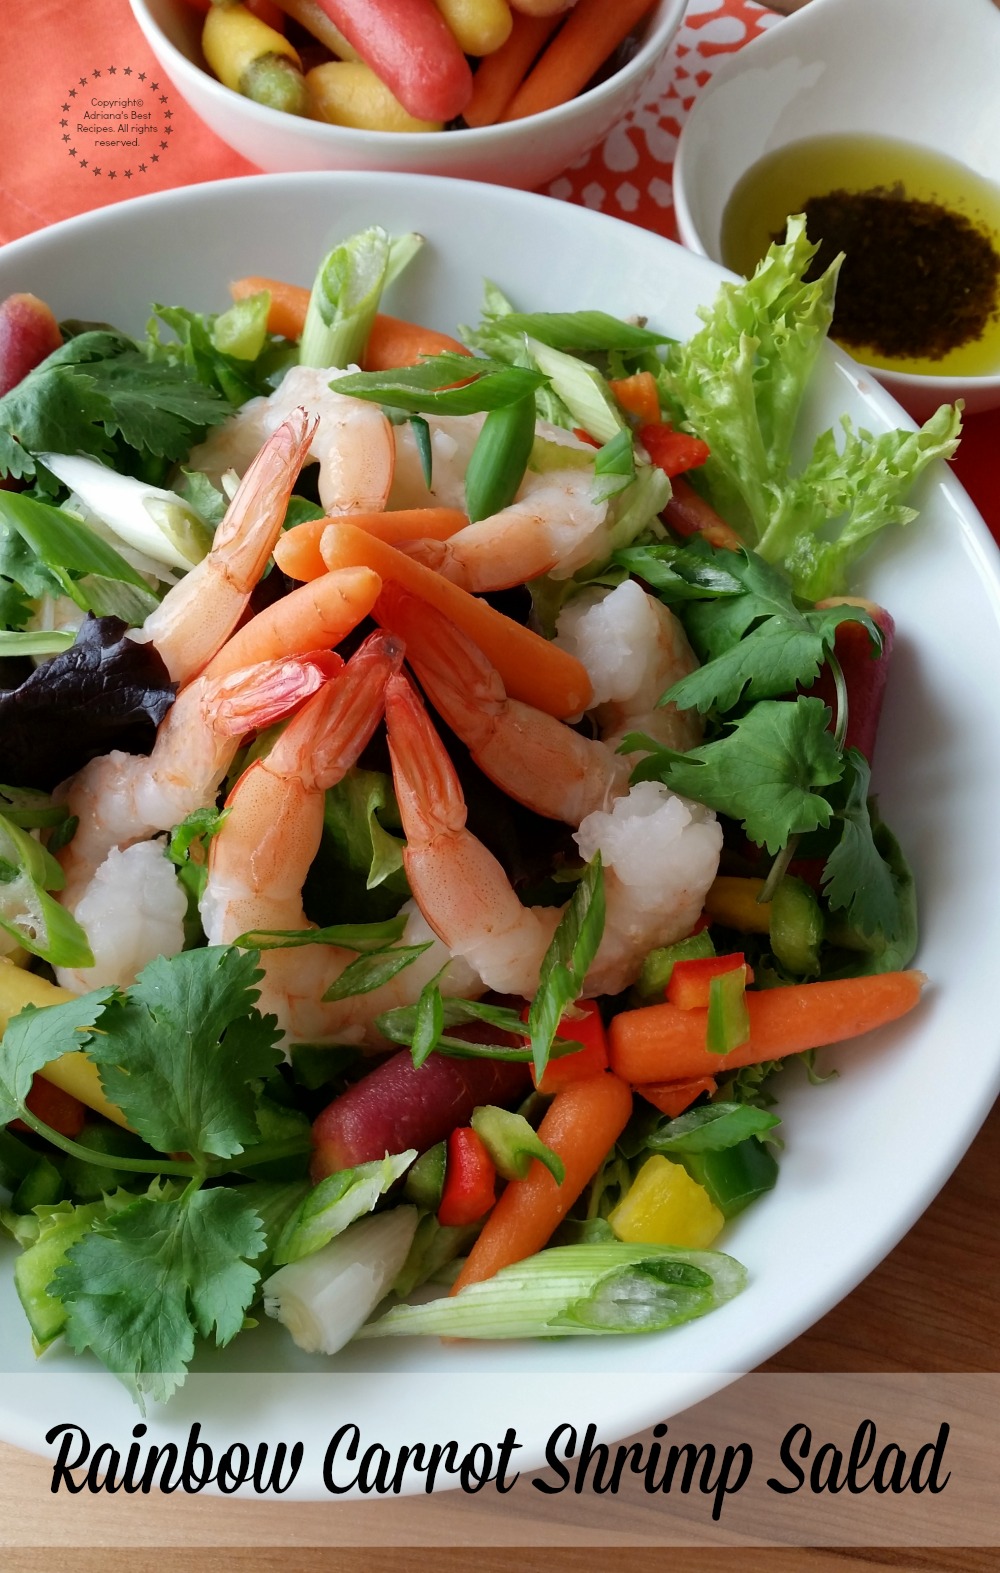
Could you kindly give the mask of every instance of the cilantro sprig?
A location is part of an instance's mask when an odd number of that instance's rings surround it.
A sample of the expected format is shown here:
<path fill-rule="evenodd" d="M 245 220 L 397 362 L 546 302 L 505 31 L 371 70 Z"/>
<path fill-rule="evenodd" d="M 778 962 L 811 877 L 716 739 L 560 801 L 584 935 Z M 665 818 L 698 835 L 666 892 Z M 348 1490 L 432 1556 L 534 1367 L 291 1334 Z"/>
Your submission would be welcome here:
<path fill-rule="evenodd" d="M 256 1170 L 269 1160 L 308 1153 L 308 1128 L 276 1120 L 266 1089 L 280 1058 L 276 1019 L 258 1011 L 259 953 L 212 946 L 152 962 L 128 991 L 104 988 L 53 1007 L 25 1009 L 10 1022 L 0 1045 L 0 1126 L 18 1116 L 53 1146 L 87 1163 L 154 1176 L 148 1192 L 112 1209 L 78 1209 L 80 1227 L 67 1227 L 65 1249 L 33 1292 L 58 1302 L 51 1313 L 75 1350 L 90 1349 L 127 1383 L 139 1403 L 165 1400 L 182 1379 L 200 1335 L 224 1345 L 239 1331 L 256 1289 L 269 1231 L 255 1205 L 257 1184 L 231 1188 L 208 1183 L 233 1170 Z M 155 1154 L 149 1157 L 124 1157 L 83 1146 L 52 1130 L 25 1106 L 34 1073 L 51 1061 L 80 1050 L 97 1065 L 105 1094 Z"/>

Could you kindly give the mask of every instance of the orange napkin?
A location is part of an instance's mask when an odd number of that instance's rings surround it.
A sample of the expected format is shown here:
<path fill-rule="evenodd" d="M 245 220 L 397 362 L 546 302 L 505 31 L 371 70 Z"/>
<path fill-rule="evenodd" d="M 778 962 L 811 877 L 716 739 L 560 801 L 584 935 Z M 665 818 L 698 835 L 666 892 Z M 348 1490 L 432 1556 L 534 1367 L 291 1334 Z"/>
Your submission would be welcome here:
<path fill-rule="evenodd" d="M 4 46 L 0 54 L 0 243 L 67 217 L 136 195 L 204 181 L 258 172 L 205 127 L 161 72 L 124 0 L 0 0 Z M 156 137 L 150 151 L 137 154 L 131 176 L 124 175 L 131 162 L 121 152 L 103 160 L 93 133 L 78 133 L 81 107 L 89 108 L 92 98 L 141 97 L 146 101 L 138 113 L 170 113 L 170 119 L 154 123 L 172 127 L 169 137 Z"/>

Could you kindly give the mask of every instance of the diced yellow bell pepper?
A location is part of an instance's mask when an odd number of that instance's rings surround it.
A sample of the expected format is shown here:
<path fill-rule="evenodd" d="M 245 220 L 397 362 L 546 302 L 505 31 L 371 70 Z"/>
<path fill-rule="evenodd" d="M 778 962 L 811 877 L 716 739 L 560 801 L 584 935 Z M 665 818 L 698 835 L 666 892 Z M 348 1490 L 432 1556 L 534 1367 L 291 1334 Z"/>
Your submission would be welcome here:
<path fill-rule="evenodd" d="M 771 913 L 770 903 L 757 900 L 764 887 L 764 879 L 717 876 L 705 897 L 705 909 L 711 922 L 746 933 L 768 933 Z"/>
<path fill-rule="evenodd" d="M 723 1228 L 725 1217 L 711 1200 L 706 1190 L 692 1178 L 682 1166 L 661 1155 L 653 1155 L 644 1163 L 624 1198 L 610 1215 L 609 1222 L 617 1238 L 628 1243 L 653 1243 L 700 1249 L 710 1246 Z"/>
<path fill-rule="evenodd" d="M 81 1052 L 70 1052 L 44 1067 L 39 1074 L 54 1085 L 77 1098 L 91 1109 L 119 1125 L 128 1128 L 124 1114 L 105 1097 L 96 1065 Z M 63 1003 L 76 997 L 72 993 L 14 965 L 7 958 L 0 958 L 0 1034 L 4 1031 L 10 1019 L 30 1004 L 40 1007 Z"/>

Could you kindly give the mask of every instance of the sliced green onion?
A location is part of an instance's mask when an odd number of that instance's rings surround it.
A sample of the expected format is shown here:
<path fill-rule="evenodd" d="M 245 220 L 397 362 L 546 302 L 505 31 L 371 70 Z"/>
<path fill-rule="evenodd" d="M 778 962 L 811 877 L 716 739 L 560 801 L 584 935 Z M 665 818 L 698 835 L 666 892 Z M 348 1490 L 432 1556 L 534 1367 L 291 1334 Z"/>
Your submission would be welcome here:
<path fill-rule="evenodd" d="M 372 327 L 386 279 L 390 253 L 389 236 L 380 226 L 371 226 L 334 248 L 322 261 L 315 277 L 299 348 L 299 364 L 311 367 L 344 367 L 360 359 Z"/>
<path fill-rule="evenodd" d="M 558 1185 L 565 1179 L 565 1166 L 561 1158 L 543 1142 L 524 1116 L 495 1106 L 485 1105 L 475 1109 L 471 1117 L 471 1125 L 485 1145 L 498 1172 L 507 1180 L 521 1180 L 527 1177 L 532 1161 L 538 1159 L 549 1171 Z"/>
<path fill-rule="evenodd" d="M 539 372 L 493 360 L 450 352 L 427 358 L 415 366 L 380 372 L 353 373 L 337 379 L 335 385 L 337 392 L 391 406 L 409 414 L 430 414 L 463 415 L 501 408 L 536 391 L 547 379 Z"/>
<path fill-rule="evenodd" d="M 347 966 L 322 997 L 326 1003 L 374 991 L 393 978 L 406 967 L 410 965 L 429 948 L 432 942 L 428 941 L 419 945 L 397 947 L 361 955 Z"/>
<path fill-rule="evenodd" d="M 383 287 L 387 288 L 405 269 L 421 250 L 425 243 L 425 237 L 416 232 L 407 232 L 402 235 L 391 237 L 389 243 L 389 255 Z"/>
<path fill-rule="evenodd" d="M 535 402 L 533 393 L 488 414 L 472 451 L 465 478 L 466 503 L 470 521 L 474 523 L 500 511 L 512 503 L 523 479 L 535 438 Z"/>
<path fill-rule="evenodd" d="M 709 1053 L 726 1054 L 747 1041 L 750 1035 L 750 1025 L 746 1002 L 746 967 L 740 967 L 710 979 L 706 1047 Z"/>
<path fill-rule="evenodd" d="M 55 573 L 71 595 L 73 590 L 66 571 L 93 575 L 131 585 L 148 594 L 150 589 L 142 576 L 113 548 L 82 522 L 61 509 L 22 494 L 0 490 L 0 521 L 11 526 L 33 550 L 45 566 Z"/>
<path fill-rule="evenodd" d="M 613 552 L 630 546 L 637 536 L 651 530 L 663 537 L 665 531 L 658 518 L 670 499 L 671 493 L 670 480 L 655 466 L 641 465 L 637 467 L 634 480 L 616 496 L 611 505 L 610 532 L 610 547 Z"/>
<path fill-rule="evenodd" d="M 418 415 L 408 417 L 421 465 L 424 482 L 429 491 L 433 480 L 433 451 L 429 427 L 425 417 Z"/>
<path fill-rule="evenodd" d="M 598 852 L 577 885 L 564 911 L 540 966 L 538 990 L 529 1010 L 528 1023 L 536 1084 L 542 1078 L 564 1010 L 580 996 L 586 974 L 594 959 L 603 934 L 605 906 L 601 857 Z"/>
<path fill-rule="evenodd" d="M 75 644 L 76 634 L 69 630 L 38 630 L 20 631 L 0 630 L 0 658 L 22 656 L 46 656 L 58 654 Z"/>
<path fill-rule="evenodd" d="M 422 1334 L 467 1338 L 524 1338 L 655 1332 L 692 1320 L 724 1304 L 742 1290 L 748 1278 L 742 1265 L 722 1253 L 610 1242 L 550 1248 L 463 1290 L 457 1295 L 422 1305 L 396 1307 L 358 1333 L 364 1339 Z"/>
<path fill-rule="evenodd" d="M 626 425 L 618 409 L 605 380 L 596 369 L 578 358 L 544 344 L 537 339 L 528 338 L 527 346 L 535 365 L 548 379 L 552 389 L 566 406 L 577 425 L 601 443 L 611 442 Z"/>
<path fill-rule="evenodd" d="M 25 949 L 54 965 L 74 968 L 94 966 L 94 959 L 84 931 L 73 915 L 47 892 L 63 888 L 65 880 L 62 869 L 48 851 L 26 831 L 5 816 L 0 815 L 0 927 Z"/>
<path fill-rule="evenodd" d="M 307 1195 L 289 1219 L 282 1231 L 274 1251 L 274 1262 L 279 1265 L 305 1258 L 325 1246 L 355 1221 L 373 1210 L 379 1200 L 406 1171 L 418 1155 L 415 1148 L 396 1155 L 386 1155 L 383 1159 L 358 1165 L 327 1176 Z"/>
<path fill-rule="evenodd" d="M 759 1136 L 780 1123 L 780 1118 L 754 1105 L 731 1103 L 711 1103 L 658 1124 L 645 1138 L 645 1146 L 652 1152 L 660 1154 L 685 1154 L 724 1150 L 735 1146 L 752 1136 Z"/>
<path fill-rule="evenodd" d="M 264 1311 L 287 1326 L 295 1343 L 306 1352 L 334 1354 L 348 1342 L 386 1294 L 407 1260 L 419 1217 L 416 1207 L 401 1206 L 356 1222 L 320 1250 L 303 1259 L 283 1266 L 263 1284 Z"/>
<path fill-rule="evenodd" d="M 331 945 L 359 952 L 382 951 L 402 936 L 407 917 L 403 915 L 379 922 L 333 925 L 324 927 L 285 931 L 272 930 L 250 931 L 238 937 L 232 943 L 243 948 L 266 950 L 296 948 L 317 943 Z"/>
<path fill-rule="evenodd" d="M 527 335 L 549 348 L 583 354 L 615 350 L 627 353 L 655 347 L 671 341 L 668 336 L 622 320 L 601 311 L 586 310 L 574 312 L 554 313 L 523 313 L 512 311 L 502 312 L 499 323 L 490 323 L 491 327 L 501 326 L 506 333 Z"/>
<path fill-rule="evenodd" d="M 216 318 L 211 329 L 212 346 L 218 351 L 239 360 L 255 362 L 263 350 L 267 337 L 267 324 L 271 298 L 269 290 L 263 290 L 236 302 Z"/>

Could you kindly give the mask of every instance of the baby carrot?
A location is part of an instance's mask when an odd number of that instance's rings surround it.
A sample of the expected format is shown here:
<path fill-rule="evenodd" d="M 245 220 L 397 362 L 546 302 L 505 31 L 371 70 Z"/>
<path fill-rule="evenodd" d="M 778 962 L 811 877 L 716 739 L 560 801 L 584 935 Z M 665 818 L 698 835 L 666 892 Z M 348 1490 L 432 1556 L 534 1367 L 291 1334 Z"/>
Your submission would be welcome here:
<path fill-rule="evenodd" d="M 321 541 L 321 553 L 329 569 L 360 565 L 372 568 L 384 580 L 403 585 L 411 593 L 437 607 L 470 636 L 499 671 L 508 694 L 559 718 L 578 715 L 589 706 L 593 693 L 584 665 L 559 647 L 493 609 L 487 602 L 478 598 L 345 520 L 331 522 Z"/>
<path fill-rule="evenodd" d="M 270 295 L 267 328 L 269 332 L 296 342 L 300 338 L 304 327 L 310 296 L 309 288 L 259 276 L 248 276 L 229 284 L 230 293 L 235 302 L 266 290 Z"/>
<path fill-rule="evenodd" d="M 618 0 L 612 5 L 606 0 L 579 0 L 562 27 L 513 98 L 502 117 L 504 121 L 518 119 L 550 109 L 570 100 L 585 88 L 590 79 L 652 6 L 653 0 Z"/>
<path fill-rule="evenodd" d="M 375 318 L 363 358 L 363 369 L 375 371 L 416 364 L 422 356 L 448 352 L 469 355 L 469 350 L 457 341 L 433 329 L 385 314 L 378 314 Z M 230 283 L 229 289 L 233 300 L 240 300 L 266 290 L 271 296 L 267 323 L 268 331 L 294 341 L 300 340 L 304 326 L 310 297 L 309 288 L 261 276 L 248 276 Z"/>
<path fill-rule="evenodd" d="M 359 512 L 345 516 L 351 524 L 390 544 L 428 539 L 444 540 L 469 524 L 468 516 L 460 510 L 441 507 L 428 507 L 377 512 Z M 314 579 L 328 572 L 320 551 L 320 543 L 324 532 L 332 521 L 329 517 L 305 521 L 284 533 L 276 545 L 274 555 L 278 566 L 291 578 L 302 580 Z"/>
<path fill-rule="evenodd" d="M 729 1070 L 849 1039 L 881 1027 L 904 1015 L 917 1004 L 926 977 L 922 972 L 913 970 L 795 985 L 747 993 L 746 1002 L 750 1023 L 750 1039 L 724 1056 L 711 1053 L 706 1049 L 707 1009 L 684 1010 L 668 1003 L 623 1012 L 612 1019 L 609 1031 L 611 1068 L 630 1084 L 639 1085 L 723 1075 Z"/>
<path fill-rule="evenodd" d="M 422 357 L 445 353 L 471 354 L 467 347 L 443 333 L 387 314 L 378 314 L 374 321 L 362 359 L 363 370 L 380 371 L 417 364 Z"/>
<path fill-rule="evenodd" d="M 641 1095 L 669 1118 L 675 1118 L 685 1111 L 703 1093 L 712 1094 L 716 1091 L 717 1083 L 714 1077 L 707 1076 L 684 1081 L 642 1084 Z"/>
<path fill-rule="evenodd" d="M 630 1118 L 633 1097 L 625 1083 L 612 1073 L 605 1073 L 569 1086 L 555 1096 L 538 1129 L 539 1139 L 562 1159 L 566 1177 L 558 1184 L 545 1166 L 535 1159 L 525 1180 L 511 1180 L 487 1220 L 451 1292 L 493 1276 L 498 1270 L 540 1252 L 590 1181 Z"/>
<path fill-rule="evenodd" d="M 476 128 L 494 124 L 499 120 L 539 54 L 561 21 L 560 15 L 537 16 L 514 13 L 511 33 L 507 40 L 497 51 L 480 61 L 474 77 L 472 94 L 463 116 L 467 125 Z"/>

